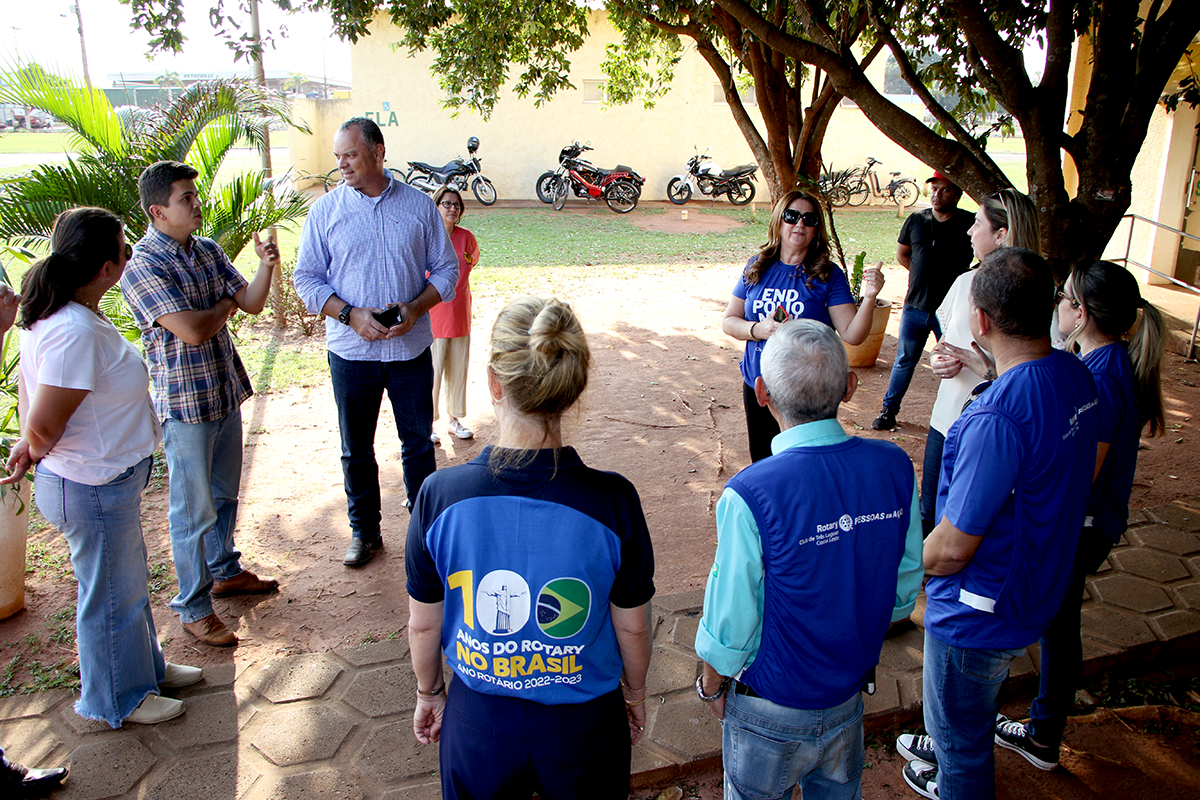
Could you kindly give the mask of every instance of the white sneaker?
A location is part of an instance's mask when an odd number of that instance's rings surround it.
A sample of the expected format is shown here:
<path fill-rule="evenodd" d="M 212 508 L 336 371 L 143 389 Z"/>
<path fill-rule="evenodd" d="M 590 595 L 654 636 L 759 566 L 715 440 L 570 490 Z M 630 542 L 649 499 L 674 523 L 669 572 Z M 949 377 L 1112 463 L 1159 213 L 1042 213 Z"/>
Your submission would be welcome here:
<path fill-rule="evenodd" d="M 184 705 L 182 701 L 153 694 L 146 696 L 136 709 L 122 721 L 126 723 L 155 724 L 173 719 L 183 714 L 184 710 Z"/>
<path fill-rule="evenodd" d="M 440 435 L 436 432 L 432 432 L 430 438 L 431 442 L 435 444 L 439 443 L 441 439 Z"/>
<path fill-rule="evenodd" d="M 160 688 L 180 688 L 193 685 L 203 680 L 203 672 L 201 668 L 167 662 L 164 680 L 159 684 Z"/>
<path fill-rule="evenodd" d="M 464 425 L 456 418 L 451 418 L 448 427 L 448 432 L 454 434 L 457 438 L 465 440 L 473 438 L 474 432 Z"/>

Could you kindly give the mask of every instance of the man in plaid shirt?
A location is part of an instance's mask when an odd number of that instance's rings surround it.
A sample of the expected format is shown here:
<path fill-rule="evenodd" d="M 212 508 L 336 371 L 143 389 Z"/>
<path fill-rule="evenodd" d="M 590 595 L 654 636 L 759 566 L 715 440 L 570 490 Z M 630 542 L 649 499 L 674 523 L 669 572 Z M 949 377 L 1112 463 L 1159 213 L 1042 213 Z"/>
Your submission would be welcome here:
<path fill-rule="evenodd" d="M 204 221 L 193 168 L 180 162 L 160 161 L 147 168 L 139 178 L 140 201 L 152 225 L 135 247 L 120 283 L 141 333 L 150 369 L 153 401 L 163 425 L 165 454 L 169 470 L 169 528 L 180 593 L 170 602 L 187 632 L 209 645 L 223 647 L 236 645 L 237 638 L 213 611 L 212 597 L 275 592 L 279 584 L 242 568 L 234 541 L 243 448 L 240 406 L 253 390 L 225 322 L 238 309 L 254 315 L 262 312 L 279 258 L 276 243 L 253 236 L 260 263 L 253 282 L 248 283 L 234 268 L 225 252 L 212 240 L 194 236 Z"/>

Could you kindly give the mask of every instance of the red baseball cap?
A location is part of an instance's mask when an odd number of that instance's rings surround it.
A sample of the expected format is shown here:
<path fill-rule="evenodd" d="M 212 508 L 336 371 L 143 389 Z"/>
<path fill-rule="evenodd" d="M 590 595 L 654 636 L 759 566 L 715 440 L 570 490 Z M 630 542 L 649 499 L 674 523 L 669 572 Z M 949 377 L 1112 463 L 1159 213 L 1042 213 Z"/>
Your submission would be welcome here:
<path fill-rule="evenodd" d="M 951 185 L 956 187 L 956 184 L 939 171 L 935 170 L 933 176 L 925 180 L 925 183 L 930 183 L 935 180 L 942 180 Z"/>

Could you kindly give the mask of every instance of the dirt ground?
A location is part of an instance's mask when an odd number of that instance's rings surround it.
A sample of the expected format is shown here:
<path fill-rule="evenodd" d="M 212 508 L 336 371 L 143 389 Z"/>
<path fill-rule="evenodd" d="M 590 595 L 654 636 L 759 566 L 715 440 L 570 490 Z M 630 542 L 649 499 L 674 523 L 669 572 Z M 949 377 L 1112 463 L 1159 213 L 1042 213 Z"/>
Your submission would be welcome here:
<path fill-rule="evenodd" d="M 607 278 L 601 265 L 564 295 L 574 305 L 588 332 L 594 359 L 590 386 L 565 433 L 589 466 L 623 472 L 639 489 L 655 546 L 658 593 L 668 594 L 702 587 L 715 549 L 714 505 L 727 479 L 748 463 L 738 366 L 742 345 L 722 334 L 718 324 L 740 265 L 701 265 L 690 271 L 651 270 L 636 278 Z M 367 566 L 353 571 L 340 563 L 349 537 L 339 458 L 337 421 L 327 378 L 319 385 L 256 395 L 243 406 L 246 449 L 237 537 L 247 567 L 280 578 L 283 590 L 276 595 L 216 600 L 216 611 L 242 639 L 237 649 L 219 650 L 194 643 L 167 605 L 175 590 L 167 527 L 165 478 L 156 478 L 146 496 L 143 518 L 151 565 L 163 575 L 153 597 L 156 623 L 169 660 L 201 666 L 235 662 L 241 666 L 287 654 L 318 651 L 403 634 L 407 617 L 403 557 L 407 517 L 400 465 L 400 447 L 385 403 L 376 443 L 384 492 L 383 521 L 385 549 Z M 1200 368 L 1171 353 L 1163 366 L 1169 435 L 1143 442 L 1132 502 L 1134 509 L 1155 506 L 1195 493 L 1200 471 L 1194 410 L 1200 397 Z M 880 434 L 869 429 L 885 390 L 896 346 L 897 304 L 878 365 L 859 370 L 860 390 L 838 417 L 850 433 L 895 441 L 914 461 L 918 474 L 937 381 L 926 364 L 918 369 L 899 416 L 900 430 Z M 490 322 L 507 298 L 477 295 L 466 422 L 476 431 L 475 439 L 463 442 L 445 434 L 445 417 L 434 426 L 444 436 L 436 451 L 439 470 L 473 458 L 497 433 L 482 371 Z M 74 581 L 43 568 L 28 576 L 26 608 L 0 625 L 1 657 L 7 662 L 30 635 L 46 640 L 50 614 L 74 604 Z M 693 210 L 686 224 L 675 214 L 630 218 L 645 225 L 726 226 L 737 222 Z M 321 334 L 309 339 L 262 324 L 242 329 L 242 337 L 285 337 L 288 344 L 324 352 Z M 51 527 L 30 535 L 30 543 L 53 556 L 66 555 L 65 543 Z M 906 274 L 893 265 L 881 296 L 902 299 Z M 46 642 L 43 656 L 72 656 L 74 647 Z M 879 770 L 897 781 L 899 767 Z"/>
<path fill-rule="evenodd" d="M 996 748 L 996 800 L 1195 800 L 1200 782 L 1200 715 L 1172 707 L 1142 706 L 1070 718 L 1059 767 L 1051 772 L 1040 771 L 1014 752 Z M 884 740 L 868 737 L 863 782 L 863 797 L 869 800 L 913 800 L 919 796 L 907 786 L 902 776 L 904 760 L 896 754 L 891 736 Z M 632 800 L 722 800 L 722 776 L 717 769 L 668 786 L 635 793 Z M 1027 707 L 1014 706 L 1003 710 L 1017 716 L 1027 713 Z"/>

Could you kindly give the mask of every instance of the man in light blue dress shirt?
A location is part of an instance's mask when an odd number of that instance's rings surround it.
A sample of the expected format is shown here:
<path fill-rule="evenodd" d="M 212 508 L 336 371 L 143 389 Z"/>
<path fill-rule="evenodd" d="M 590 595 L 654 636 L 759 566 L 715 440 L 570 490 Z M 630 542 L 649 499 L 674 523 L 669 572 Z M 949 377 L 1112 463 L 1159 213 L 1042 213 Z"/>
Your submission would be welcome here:
<path fill-rule="evenodd" d="M 380 488 L 373 441 L 384 390 L 391 402 L 401 443 L 406 505 L 410 508 L 425 478 L 436 469 L 431 433 L 433 368 L 429 349 L 433 339 L 428 312 L 435 304 L 453 299 L 458 275 L 458 262 L 433 201 L 421 192 L 394 179 L 384 166 L 385 150 L 381 129 L 370 119 L 359 117 L 343 122 L 334 138 L 334 152 L 344 182 L 312 205 L 302 233 L 294 279 L 296 290 L 309 312 L 324 314 L 333 389 L 338 408 L 344 479 L 353 538 L 342 563 L 352 567 L 363 566 L 382 546 Z M 393 310 L 399 316 L 381 321 L 378 317 Z"/>

